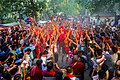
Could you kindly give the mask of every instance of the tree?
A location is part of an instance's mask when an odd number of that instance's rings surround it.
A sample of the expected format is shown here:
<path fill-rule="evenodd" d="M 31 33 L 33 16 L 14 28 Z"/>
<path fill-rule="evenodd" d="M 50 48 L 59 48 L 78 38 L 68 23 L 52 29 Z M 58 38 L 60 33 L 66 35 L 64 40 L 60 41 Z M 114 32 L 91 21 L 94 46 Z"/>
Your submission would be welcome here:
<path fill-rule="evenodd" d="M 4 20 L 9 13 L 11 12 L 9 8 L 10 7 L 10 3 L 6 3 L 7 0 L 2 0 L 4 1 L 0 0 L 0 18 L 1 22 L 0 23 L 4 23 Z"/>
<path fill-rule="evenodd" d="M 112 13 L 110 12 L 116 12 L 117 9 L 118 10 L 120 11 L 120 7 L 118 7 L 116 7 L 116 9 L 115 8 L 117 2 L 117 6 L 118 6 L 119 5 L 120 6 L 120 1 L 120 0 L 76 0 L 78 3 L 79 4 L 84 8 L 88 10 L 92 13 L 98 12 L 102 12 L 101 11 L 105 13 L 106 12 Z M 82 8 L 81 7 L 81 9 L 82 9 Z"/>
<path fill-rule="evenodd" d="M 61 12 L 63 12 L 68 15 L 74 16 L 80 14 L 79 9 L 80 11 L 80 7 L 76 1 L 72 0 L 67 0 L 65 1 L 64 1 L 60 4 Z"/>
<path fill-rule="evenodd" d="M 17 17 L 22 14 L 22 16 L 28 16 L 28 15 L 35 18 L 37 21 L 38 13 L 41 14 L 46 8 L 46 0 L 0 0 L 0 13 L 1 11 L 0 16 L 1 22 L 2 24 L 5 20 L 6 19 L 12 19 L 10 20 L 14 19 L 14 21 L 17 20 L 13 18 L 16 17 Z"/>

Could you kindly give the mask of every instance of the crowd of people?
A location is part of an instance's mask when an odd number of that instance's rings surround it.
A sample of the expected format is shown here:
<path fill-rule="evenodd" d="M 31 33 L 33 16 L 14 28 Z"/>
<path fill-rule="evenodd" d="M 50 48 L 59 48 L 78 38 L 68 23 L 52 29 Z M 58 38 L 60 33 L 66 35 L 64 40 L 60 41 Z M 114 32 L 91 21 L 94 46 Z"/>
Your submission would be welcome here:
<path fill-rule="evenodd" d="M 104 25 L 88 24 L 83 25 L 81 21 L 79 20 L 73 20 L 75 21 L 68 20 L 64 18 L 59 17 L 55 20 L 57 21 L 52 20 L 42 25 L 40 25 L 36 23 L 32 23 L 28 26 L 29 25 L 12 26 L 14 27 L 9 28 L 9 30 L 4 30 L 0 31 L 0 80 L 85 80 L 84 75 L 85 71 L 90 70 L 89 75 L 91 79 L 92 80 L 120 80 L 120 27 L 116 27 L 112 26 L 110 21 L 107 22 L 107 26 L 105 23 Z M 58 62 L 60 60 L 58 60 L 61 54 L 62 55 L 61 62 L 61 63 L 65 62 L 69 65 L 63 66 L 61 67 Z"/>

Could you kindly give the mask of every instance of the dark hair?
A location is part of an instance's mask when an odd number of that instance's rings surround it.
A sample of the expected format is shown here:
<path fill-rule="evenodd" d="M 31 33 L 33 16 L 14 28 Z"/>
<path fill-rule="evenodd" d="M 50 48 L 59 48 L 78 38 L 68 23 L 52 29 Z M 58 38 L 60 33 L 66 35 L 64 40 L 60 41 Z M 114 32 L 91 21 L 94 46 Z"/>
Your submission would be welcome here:
<path fill-rule="evenodd" d="M 29 47 L 27 50 L 24 51 L 26 52 L 28 51 L 31 52 L 31 49 Z"/>
<path fill-rule="evenodd" d="M 18 59 L 19 59 L 23 58 L 24 54 L 25 53 L 22 53 L 18 55 Z"/>
<path fill-rule="evenodd" d="M 72 80 L 70 78 L 66 76 L 66 78 L 65 76 L 63 80 Z"/>
<path fill-rule="evenodd" d="M 113 53 L 117 53 L 118 49 L 117 47 L 112 47 L 112 49 Z"/>
<path fill-rule="evenodd" d="M 41 54 L 48 54 L 48 51 L 46 50 Z"/>
<path fill-rule="evenodd" d="M 48 62 L 47 65 L 47 71 L 49 71 L 53 69 L 53 62 Z"/>
<path fill-rule="evenodd" d="M 73 71 L 73 67 L 72 66 L 68 66 L 66 70 L 67 70 L 67 73 L 72 73 Z"/>
<path fill-rule="evenodd" d="M 97 49 L 96 52 L 98 56 L 102 55 L 102 50 L 101 49 Z"/>
<path fill-rule="evenodd" d="M 79 50 L 79 52 L 78 50 L 76 54 L 84 54 L 84 51 L 83 50 Z"/>
<path fill-rule="evenodd" d="M 12 45 L 12 50 L 15 50 L 16 46 L 14 45 Z"/>
<path fill-rule="evenodd" d="M 73 50 L 73 46 L 69 46 L 70 51 L 72 51 Z"/>
<path fill-rule="evenodd" d="M 105 46 L 104 51 L 109 51 L 107 46 L 106 48 Z"/>
<path fill-rule="evenodd" d="M 15 65 L 21 65 L 21 60 L 20 59 L 16 59 L 15 61 Z"/>
<path fill-rule="evenodd" d="M 37 60 L 36 64 L 39 68 L 40 67 L 43 61 L 41 60 Z"/>
<path fill-rule="evenodd" d="M 56 80 L 62 80 L 62 77 L 63 73 L 62 72 L 58 72 L 55 76 L 56 76 Z"/>
<path fill-rule="evenodd" d="M 15 55 L 14 54 L 10 52 L 9 55 L 11 56 Z"/>
<path fill-rule="evenodd" d="M 49 46 L 46 46 L 46 49 L 49 49 Z"/>

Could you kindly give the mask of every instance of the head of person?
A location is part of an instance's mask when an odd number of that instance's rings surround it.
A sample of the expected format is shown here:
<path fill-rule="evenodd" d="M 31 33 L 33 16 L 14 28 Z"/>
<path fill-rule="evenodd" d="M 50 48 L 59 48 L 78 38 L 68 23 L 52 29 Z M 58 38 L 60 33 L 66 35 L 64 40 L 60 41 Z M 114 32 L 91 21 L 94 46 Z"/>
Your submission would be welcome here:
<path fill-rule="evenodd" d="M 28 49 L 24 51 L 28 54 L 30 54 L 31 50 L 29 47 Z"/>
<path fill-rule="evenodd" d="M 53 62 L 48 62 L 47 65 L 47 71 L 51 71 L 53 68 Z"/>
<path fill-rule="evenodd" d="M 84 53 L 85 52 L 81 50 L 80 52 L 80 50 L 78 51 L 77 52 L 78 57 L 81 57 Z"/>
<path fill-rule="evenodd" d="M 14 45 L 12 45 L 12 50 L 15 50 L 16 48 L 16 46 Z"/>
<path fill-rule="evenodd" d="M 69 66 L 65 69 L 67 70 L 67 74 L 73 74 L 73 67 L 71 66 Z"/>
<path fill-rule="evenodd" d="M 70 78 L 66 76 L 66 78 L 65 76 L 63 80 L 72 80 Z"/>
<path fill-rule="evenodd" d="M 41 65 L 43 61 L 41 60 L 37 60 L 36 62 L 36 66 L 41 68 Z"/>
<path fill-rule="evenodd" d="M 50 47 L 48 46 L 46 46 L 46 50 L 49 50 Z"/>
<path fill-rule="evenodd" d="M 98 49 L 97 48 L 96 53 L 97 58 L 101 57 L 102 55 L 102 50 L 100 49 Z"/>
<path fill-rule="evenodd" d="M 56 80 L 62 80 L 63 76 L 62 78 L 63 73 L 62 72 L 58 72 L 56 75 Z"/>
<path fill-rule="evenodd" d="M 42 56 L 46 57 L 48 53 L 48 51 L 46 49 L 42 54 Z"/>
<path fill-rule="evenodd" d="M 73 50 L 73 46 L 69 46 L 70 51 L 72 51 Z"/>
<path fill-rule="evenodd" d="M 118 49 L 117 47 L 113 46 L 112 49 L 113 53 L 117 53 Z"/>
<path fill-rule="evenodd" d="M 106 46 L 104 49 L 104 51 L 109 51 L 109 48 Z"/>

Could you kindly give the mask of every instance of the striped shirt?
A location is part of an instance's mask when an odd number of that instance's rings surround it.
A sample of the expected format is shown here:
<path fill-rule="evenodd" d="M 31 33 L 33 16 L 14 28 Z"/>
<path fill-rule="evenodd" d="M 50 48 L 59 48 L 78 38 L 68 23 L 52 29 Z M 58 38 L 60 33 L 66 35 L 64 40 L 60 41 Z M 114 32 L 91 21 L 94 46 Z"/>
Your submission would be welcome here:
<path fill-rule="evenodd" d="M 101 56 L 103 57 L 96 59 L 96 61 L 99 66 L 102 66 L 105 61 L 106 60 L 104 55 Z"/>

